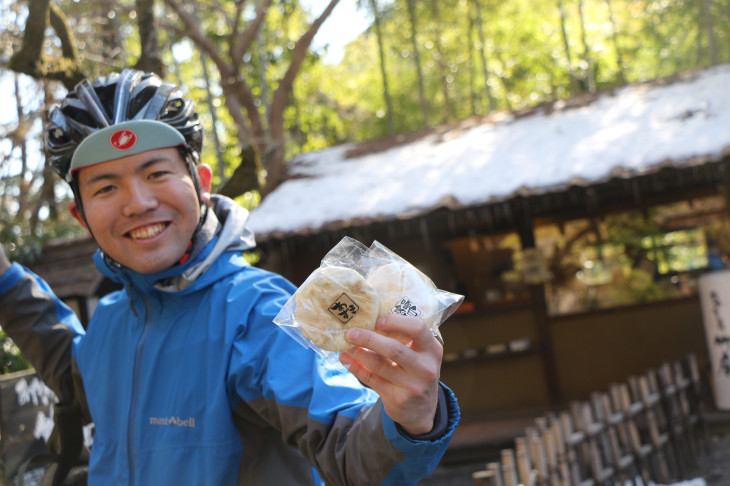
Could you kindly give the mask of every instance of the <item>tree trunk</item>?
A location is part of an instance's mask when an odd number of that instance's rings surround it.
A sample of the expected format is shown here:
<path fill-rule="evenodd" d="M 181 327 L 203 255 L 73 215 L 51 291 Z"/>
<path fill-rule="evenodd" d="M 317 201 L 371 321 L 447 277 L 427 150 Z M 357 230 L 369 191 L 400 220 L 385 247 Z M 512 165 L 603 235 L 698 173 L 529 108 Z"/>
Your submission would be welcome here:
<path fill-rule="evenodd" d="M 615 20 L 611 0 L 605 0 L 607 5 L 608 14 L 611 27 L 612 42 L 613 42 L 617 58 L 617 64 L 618 80 L 621 85 L 626 84 L 626 77 L 622 52 L 619 45 L 618 38 L 618 29 Z"/>
<path fill-rule="evenodd" d="M 566 56 L 568 66 L 569 78 L 571 94 L 579 94 L 579 88 L 575 72 L 573 66 L 571 51 L 568 36 L 566 24 L 566 18 L 562 2 L 562 0 L 557 0 L 557 6 L 559 11 L 563 44 Z"/>
<path fill-rule="evenodd" d="M 216 109 L 210 87 L 210 78 L 207 63 L 207 57 L 205 52 L 200 52 L 201 64 L 205 85 L 206 97 L 211 116 L 212 128 L 212 133 L 218 168 L 219 177 L 221 182 L 225 180 L 225 163 L 222 154 L 222 147 L 218 133 L 218 119 L 216 113 Z"/>
<path fill-rule="evenodd" d="M 476 17 L 475 21 L 478 28 L 479 41 L 481 46 L 480 51 L 484 80 L 485 90 L 488 101 L 488 106 L 489 112 L 496 110 L 496 103 L 492 94 L 490 86 L 489 71 L 487 63 L 486 49 L 487 47 L 483 26 L 484 19 L 482 15 L 480 0 L 473 0 L 476 11 Z"/>
<path fill-rule="evenodd" d="M 24 130 L 20 130 L 21 134 L 13 139 L 13 147 L 20 147 L 21 157 L 21 164 L 18 183 L 18 188 L 19 192 L 17 200 L 18 204 L 18 210 L 17 214 L 19 218 L 24 219 L 28 217 L 26 210 L 29 202 L 28 192 L 30 183 L 26 177 L 26 173 L 28 172 L 27 141 Z M 20 91 L 19 80 L 19 76 L 16 72 L 14 76 L 14 90 L 16 114 L 19 128 L 26 124 Z"/>
<path fill-rule="evenodd" d="M 67 89 L 71 89 L 85 77 L 79 60 L 72 31 L 62 11 L 52 0 L 29 0 L 27 19 L 21 47 L 11 58 L 8 64 L 9 68 L 16 72 L 26 74 L 37 79 L 53 79 L 62 82 Z M 46 40 L 45 35 L 46 29 L 49 25 L 54 29 L 61 43 L 61 57 L 44 55 L 43 47 Z"/>
<path fill-rule="evenodd" d="M 393 120 L 393 108 L 389 89 L 387 72 L 385 58 L 384 40 L 382 32 L 381 19 L 380 13 L 377 4 L 376 0 L 369 0 L 370 9 L 373 15 L 379 54 L 379 63 L 383 89 L 383 96 L 386 109 L 386 119 L 388 134 L 392 136 L 395 132 Z"/>
<path fill-rule="evenodd" d="M 109 3 L 105 2 L 98 2 L 99 15 L 101 16 L 99 23 L 99 35 L 101 38 L 101 54 L 103 59 L 111 60 L 119 57 L 122 64 L 126 64 L 122 56 L 125 51 L 122 47 L 120 35 L 121 33 L 119 18 L 114 15 L 109 15 L 115 12 L 115 7 Z"/>
<path fill-rule="evenodd" d="M 231 177 L 217 189 L 217 193 L 231 198 L 235 198 L 249 191 L 263 187 L 264 183 L 261 178 L 261 172 L 260 165 L 261 158 L 256 146 L 252 144 L 247 144 L 242 147 L 240 158 L 240 163 L 235 169 Z"/>
<path fill-rule="evenodd" d="M 586 76 L 585 76 L 589 93 L 596 93 L 596 82 L 594 65 L 590 51 L 590 47 L 587 41 L 585 22 L 583 11 L 583 0 L 578 0 L 578 10 L 581 33 L 581 39 L 584 51 L 584 60 L 586 64 Z"/>
<path fill-rule="evenodd" d="M 511 111 L 513 108 L 512 104 L 509 98 L 509 93 L 511 92 L 512 88 L 509 77 L 506 74 L 501 76 L 497 75 L 497 79 L 499 80 L 505 95 L 504 97 L 504 101 L 507 109 Z M 506 73 L 506 64 L 502 56 L 502 53 L 498 47 L 495 51 L 495 57 L 502 69 L 502 73 Z"/>
<path fill-rule="evenodd" d="M 449 91 L 448 70 L 445 64 L 441 39 L 442 35 L 440 25 L 440 21 L 441 17 L 439 13 L 438 4 L 438 0 L 431 0 L 431 5 L 433 17 L 433 21 L 435 26 L 434 33 L 434 41 L 436 49 L 437 59 L 439 70 L 439 74 L 444 102 L 444 118 L 445 122 L 450 122 L 453 116 L 450 99 Z"/>
<path fill-rule="evenodd" d="M 226 60 L 220 46 L 211 41 L 207 34 L 201 30 L 197 17 L 184 10 L 175 0 L 165 0 L 166 4 L 177 14 L 184 27 L 172 26 L 181 36 L 189 38 L 201 51 L 206 53 L 214 63 L 219 71 L 221 88 L 224 96 L 226 107 L 236 126 L 236 132 L 241 150 L 241 162 L 232 177 L 237 180 L 224 182 L 217 192 L 234 198 L 250 190 L 259 189 L 263 184 L 263 168 L 258 143 L 263 140 L 261 119 L 252 93 L 242 74 L 238 70 L 241 66 L 243 53 L 249 48 L 272 0 L 264 0 L 258 7 L 256 17 L 243 32 L 233 31 L 229 38 L 230 61 Z"/>
<path fill-rule="evenodd" d="M 295 44 L 290 64 L 273 95 L 271 109 L 271 117 L 269 121 L 273 146 L 269 148 L 264 155 L 266 164 L 267 175 L 266 184 L 261 192 L 263 196 L 267 194 L 283 181 L 285 174 L 285 150 L 284 111 L 288 105 L 291 98 L 294 82 L 299 73 L 307 52 L 315 35 L 319 30 L 324 22 L 330 15 L 340 0 L 331 0 L 320 16 L 312 23 L 310 27 Z"/>
<path fill-rule="evenodd" d="M 421 63 L 420 61 L 419 50 L 417 39 L 417 31 L 415 9 L 414 0 L 407 0 L 408 12 L 409 13 L 411 38 L 413 53 L 413 57 L 416 68 L 419 94 L 419 99 L 423 120 L 423 125 L 426 127 L 430 127 L 429 105 L 426 97 L 424 81 Z"/>
<path fill-rule="evenodd" d="M 44 164 L 41 176 L 42 178 L 42 185 L 39 196 L 35 200 L 31 210 L 29 221 L 29 230 L 30 234 L 37 234 L 37 229 L 40 223 L 40 211 L 44 206 L 48 208 L 49 216 L 49 220 L 57 222 L 58 214 L 55 192 L 55 177 L 52 165 L 47 160 Z M 52 90 L 48 82 L 43 82 L 43 104 L 44 112 L 52 103 L 53 97 Z M 45 133 L 47 125 L 47 120 L 43 116 L 42 121 L 43 133 Z"/>
<path fill-rule="evenodd" d="M 267 62 L 266 57 L 266 44 L 263 39 L 262 29 L 265 29 L 265 23 L 257 32 L 256 38 L 257 40 L 258 67 L 259 83 L 261 87 L 261 103 L 264 108 L 266 121 L 271 119 L 271 106 L 269 98 L 269 89 L 268 82 L 266 78 L 266 66 Z M 267 146 L 270 142 L 271 133 L 269 128 L 265 127 Z"/>
<path fill-rule="evenodd" d="M 726 21 L 730 20 L 730 0 L 727 0 L 726 3 Z"/>
<path fill-rule="evenodd" d="M 219 71 L 227 109 L 238 129 L 238 137 L 241 148 L 241 161 L 229 180 L 222 185 L 217 192 L 234 198 L 250 190 L 259 190 L 263 196 L 271 191 L 283 180 L 285 171 L 284 148 L 285 139 L 283 114 L 291 98 L 293 83 L 299 73 L 314 36 L 340 0 L 331 0 L 323 12 L 295 44 L 290 64 L 273 95 L 268 126 L 271 132 L 270 144 L 265 136 L 262 121 L 251 90 L 245 80 L 242 62 L 243 55 L 249 48 L 273 0 L 262 0 L 256 11 L 256 16 L 243 31 L 238 30 L 239 18 L 234 19 L 231 23 L 233 30 L 229 37 L 229 47 L 230 61 L 226 61 L 218 46 L 201 30 L 196 18 L 188 13 L 174 0 L 165 0 L 167 5 L 175 11 L 185 28 L 174 27 L 180 35 L 190 38 L 200 49 L 208 54 Z M 266 181 L 262 179 L 266 165 Z"/>
<path fill-rule="evenodd" d="M 58 220 L 59 212 L 58 204 L 55 193 L 55 172 L 51 164 L 46 162 L 44 166 L 43 176 L 44 180 L 43 184 L 43 188 L 41 192 L 41 199 L 47 204 L 49 211 L 49 218 L 54 221 Z M 51 105 L 53 101 L 53 90 L 49 83 L 43 82 L 44 98 L 44 106 L 47 110 Z M 46 132 L 46 128 L 48 121 L 44 116 L 43 121 L 44 134 Z"/>
<path fill-rule="evenodd" d="M 469 55 L 468 59 L 470 96 L 471 112 L 474 116 L 478 113 L 479 109 L 477 102 L 478 99 L 475 87 L 475 69 L 476 63 L 474 60 L 475 55 L 474 50 L 474 31 L 475 23 L 471 8 L 467 4 L 468 28 L 468 49 Z"/>
<path fill-rule="evenodd" d="M 154 12 L 154 0 L 136 0 L 136 4 L 139 34 L 140 38 L 140 56 L 134 68 L 147 72 L 153 72 L 164 78 L 165 70 L 159 47 L 156 19 Z"/>
<path fill-rule="evenodd" d="M 718 63 L 716 45 L 715 45 L 713 21 L 711 11 L 711 4 L 710 0 L 701 0 L 701 4 L 704 18 L 704 28 L 707 34 L 708 48 L 709 57 L 711 65 L 715 65 Z"/>

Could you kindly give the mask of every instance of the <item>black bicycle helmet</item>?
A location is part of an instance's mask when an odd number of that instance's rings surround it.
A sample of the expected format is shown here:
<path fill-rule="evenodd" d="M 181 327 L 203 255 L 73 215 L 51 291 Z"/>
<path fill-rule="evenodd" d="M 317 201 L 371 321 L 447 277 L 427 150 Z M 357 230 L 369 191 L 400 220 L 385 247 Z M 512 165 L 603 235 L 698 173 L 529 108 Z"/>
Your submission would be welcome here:
<path fill-rule="evenodd" d="M 112 135 L 107 143 L 114 144 L 114 135 L 126 135 L 124 127 L 132 125 L 139 127 L 142 121 L 167 125 L 181 134 L 185 143 L 179 143 L 179 137 L 173 137 L 192 178 L 196 192 L 201 203 L 201 216 L 188 249 L 180 263 L 188 258 L 193 248 L 193 242 L 205 220 L 208 207 L 202 203 L 199 178 L 195 166 L 199 163 L 202 146 L 202 128 L 192 101 L 184 98 L 180 89 L 175 85 L 162 80 L 156 75 L 126 68 L 121 72 L 98 78 L 92 81 L 84 80 L 68 93 L 62 104 L 51 109 L 48 116 L 48 125 L 45 138 L 47 154 L 50 162 L 59 175 L 70 184 L 81 218 L 87 220 L 78 186 L 78 177 L 70 169 L 75 153 L 83 141 L 92 142 L 90 136 L 105 129 L 120 125 L 120 130 Z M 106 255 L 104 256 L 112 264 L 119 265 Z M 87 230 L 93 235 L 87 221 Z M 155 135 L 147 132 L 148 138 Z M 167 131 L 167 140 L 171 139 Z"/>
<path fill-rule="evenodd" d="M 161 80 L 157 75 L 125 68 L 121 73 L 116 73 L 90 81 L 83 80 L 68 94 L 60 106 L 53 107 L 49 113 L 46 135 L 46 149 L 50 162 L 59 175 L 70 184 L 76 193 L 74 179 L 69 173 L 69 166 L 75 150 L 86 137 L 101 129 L 132 120 L 157 120 L 173 127 L 182 134 L 186 142 L 186 150 L 190 157 L 185 157 L 187 164 L 198 164 L 202 147 L 202 128 L 192 101 L 184 98 L 181 91 L 176 85 Z M 195 176 L 193 167 L 188 167 Z"/>

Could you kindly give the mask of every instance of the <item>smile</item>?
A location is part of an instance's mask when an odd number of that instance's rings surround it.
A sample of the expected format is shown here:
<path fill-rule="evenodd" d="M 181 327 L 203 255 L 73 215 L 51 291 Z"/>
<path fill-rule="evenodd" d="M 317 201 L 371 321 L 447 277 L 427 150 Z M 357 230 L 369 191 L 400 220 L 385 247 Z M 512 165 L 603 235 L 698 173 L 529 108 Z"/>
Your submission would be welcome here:
<path fill-rule="evenodd" d="M 157 224 L 151 225 L 140 228 L 135 229 L 129 232 L 128 236 L 135 240 L 145 239 L 149 239 L 154 237 L 160 234 L 168 225 L 164 223 L 159 223 Z"/>

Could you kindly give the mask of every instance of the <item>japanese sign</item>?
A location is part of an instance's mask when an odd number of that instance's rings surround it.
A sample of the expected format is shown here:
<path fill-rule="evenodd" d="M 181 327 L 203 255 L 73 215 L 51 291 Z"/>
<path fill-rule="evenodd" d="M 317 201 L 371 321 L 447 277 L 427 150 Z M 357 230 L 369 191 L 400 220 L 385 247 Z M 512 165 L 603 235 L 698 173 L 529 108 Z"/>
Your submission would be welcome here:
<path fill-rule="evenodd" d="M 727 325 L 730 321 L 730 271 L 725 270 L 708 273 L 699 278 L 699 285 L 705 331 L 714 383 L 716 406 L 722 410 L 730 410 L 730 333 Z"/>
<path fill-rule="evenodd" d="M 47 453 L 46 443 L 53 429 L 53 403 L 57 402 L 54 393 L 40 381 L 34 371 L 26 371 L 3 376 L 0 380 L 0 410 L 2 441 L 2 455 L 4 466 L 5 484 L 17 484 L 17 475 L 19 466 L 37 455 Z M 33 486 L 38 484 L 44 471 L 41 467 L 24 472 L 22 484 Z"/>

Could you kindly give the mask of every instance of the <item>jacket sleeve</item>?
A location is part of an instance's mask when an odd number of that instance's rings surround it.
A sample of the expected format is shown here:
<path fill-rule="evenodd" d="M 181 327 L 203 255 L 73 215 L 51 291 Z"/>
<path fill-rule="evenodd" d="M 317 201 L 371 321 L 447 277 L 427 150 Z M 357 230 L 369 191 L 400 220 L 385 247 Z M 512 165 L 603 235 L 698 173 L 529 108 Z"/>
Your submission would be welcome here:
<path fill-rule="evenodd" d="M 85 332 L 74 312 L 55 296 L 45 281 L 17 263 L 13 263 L 9 269 L 0 277 L 0 326 L 13 340 L 36 370 L 44 383 L 50 387 L 62 402 L 69 403 L 74 399 L 74 387 L 72 373 L 72 344 L 74 339 Z"/>
<path fill-rule="evenodd" d="M 459 418 L 458 406 L 452 392 L 443 386 L 438 410 L 443 412 L 435 422 L 435 433 L 424 437 L 410 437 L 386 414 L 377 394 L 364 386 L 338 363 L 328 363 L 311 350 L 300 345 L 274 323 L 273 319 L 291 294 L 272 291 L 258 297 L 259 303 L 250 318 L 245 330 L 236 341 L 231 361 L 229 388 L 241 400 L 237 413 L 253 415 L 278 430 L 286 443 L 299 449 L 328 485 L 360 484 L 365 485 L 390 484 L 415 484 L 432 473 L 448 446 Z"/>

